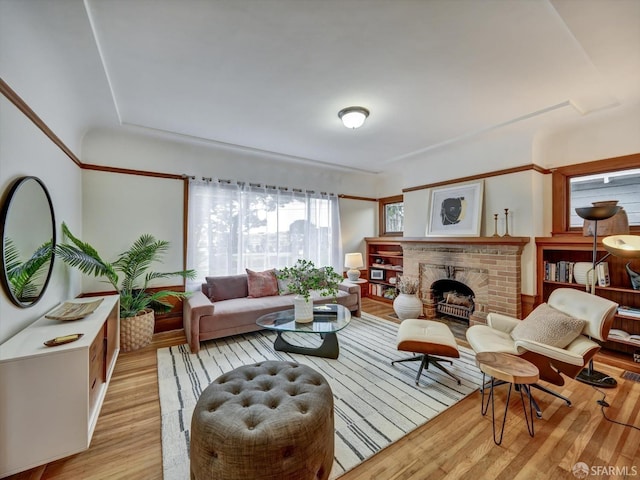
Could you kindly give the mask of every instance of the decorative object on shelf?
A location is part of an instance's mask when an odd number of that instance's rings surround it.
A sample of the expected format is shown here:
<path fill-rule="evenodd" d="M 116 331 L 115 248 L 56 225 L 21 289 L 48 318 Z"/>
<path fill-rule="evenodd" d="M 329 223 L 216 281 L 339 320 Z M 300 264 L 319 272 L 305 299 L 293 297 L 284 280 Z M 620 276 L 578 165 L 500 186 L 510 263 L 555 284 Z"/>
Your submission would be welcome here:
<path fill-rule="evenodd" d="M 507 208 L 504 209 L 505 213 L 505 232 L 503 236 L 504 237 L 508 237 L 512 236 L 509 234 L 509 226 L 508 219 L 509 209 Z"/>
<path fill-rule="evenodd" d="M 104 261 L 93 247 L 75 237 L 63 222 L 62 228 L 65 235 L 72 244 L 57 244 L 55 252 L 64 262 L 86 274 L 105 278 L 120 295 L 120 349 L 125 352 L 146 346 L 151 342 L 155 320 L 153 311 L 164 312 L 171 310 L 174 306 L 163 299 L 168 297 L 186 298 L 190 293 L 167 290 L 153 291 L 147 290 L 150 280 L 171 278 L 177 276 L 184 278 L 195 278 L 196 273 L 193 269 L 173 272 L 154 272 L 149 270 L 153 263 L 161 261 L 163 255 L 169 248 L 170 242 L 156 239 L 151 235 L 142 234 L 127 251 L 120 253 L 117 260 L 112 263 Z M 123 274 L 122 282 L 117 272 Z"/>
<path fill-rule="evenodd" d="M 629 224 L 627 214 L 623 207 L 619 206 L 617 211 L 610 217 L 605 218 L 599 221 L 595 219 L 585 219 L 583 226 L 583 236 L 594 236 L 594 231 L 597 235 L 604 236 L 624 234 L 629 234 Z M 597 209 L 602 208 L 604 213 L 609 207 L 616 207 L 618 203 L 617 199 L 604 201 L 592 202 L 593 208 Z"/>
<path fill-rule="evenodd" d="M 418 280 L 406 278 L 405 276 L 398 276 L 397 279 L 396 286 L 399 292 L 393 302 L 393 307 L 396 314 L 401 321 L 409 318 L 418 318 L 422 313 L 423 306 L 421 301 L 417 296 L 419 285 Z"/>
<path fill-rule="evenodd" d="M 591 277 L 588 277 L 591 289 L 591 293 L 595 295 L 596 272 L 597 262 L 597 244 L 598 222 L 612 217 L 619 211 L 620 207 L 613 205 L 595 205 L 592 207 L 576 208 L 575 211 L 582 219 L 594 221 L 593 235 L 592 260 Z M 594 370 L 593 365 L 593 359 L 591 359 L 587 368 L 583 369 L 577 376 L 576 379 L 587 384 L 604 388 L 613 388 L 617 386 L 617 381 L 607 374 Z"/>
<path fill-rule="evenodd" d="M 382 294 L 383 298 L 390 299 L 388 300 L 393 300 L 397 297 L 397 293 L 395 288 L 385 288 Z"/>
<path fill-rule="evenodd" d="M 294 298 L 294 317 L 296 322 L 301 323 L 309 323 L 313 321 L 313 304 L 311 300 L 311 290 L 316 291 L 322 296 L 336 296 L 338 291 L 339 286 L 343 279 L 331 266 L 321 267 L 317 267 L 310 261 L 303 259 L 298 259 L 295 265 L 283 268 L 278 271 L 276 275 L 278 279 L 288 281 L 287 286 L 288 292 L 297 295 Z"/>
<path fill-rule="evenodd" d="M 44 345 L 50 347 L 63 345 L 69 343 L 76 341 L 81 338 L 85 334 L 81 333 L 75 333 L 77 334 L 72 334 L 54 338 L 44 342 Z"/>
<path fill-rule="evenodd" d="M 347 276 L 350 281 L 357 281 L 361 274 L 358 269 L 364 266 L 363 258 L 361 253 L 347 253 L 345 256 L 345 267 L 349 269 L 347 272 Z"/>
<path fill-rule="evenodd" d="M 86 302 L 65 302 L 61 305 L 45 315 L 45 318 L 57 320 L 77 320 L 85 317 L 94 312 L 102 302 L 102 298 L 97 300 Z"/>
<path fill-rule="evenodd" d="M 496 213 L 494 213 L 494 234 L 491 236 L 495 237 L 499 237 L 500 236 L 498 233 L 498 214 Z"/>
<path fill-rule="evenodd" d="M 460 236 L 473 236 L 477 238 L 480 234 L 484 181 L 476 181 L 452 186 L 433 188 L 431 192 L 431 201 L 430 216 L 427 226 L 426 236 L 449 236 L 453 237 Z"/>
<path fill-rule="evenodd" d="M 634 272 L 630 267 L 631 262 L 628 262 L 625 266 L 625 268 L 628 274 L 632 288 L 635 290 L 640 290 L 640 273 Z"/>
<path fill-rule="evenodd" d="M 384 280 L 384 270 L 372 269 L 370 271 L 370 279 L 373 280 Z"/>
<path fill-rule="evenodd" d="M 342 109 L 338 112 L 338 116 L 342 121 L 344 126 L 348 128 L 353 129 L 360 128 L 364 123 L 366 119 L 369 115 L 369 110 L 363 107 L 357 106 L 353 106 Z"/>
<path fill-rule="evenodd" d="M 575 262 L 573 269 L 574 279 L 576 283 L 587 286 L 591 284 L 591 278 L 590 273 L 592 270 L 592 266 L 591 262 Z"/>

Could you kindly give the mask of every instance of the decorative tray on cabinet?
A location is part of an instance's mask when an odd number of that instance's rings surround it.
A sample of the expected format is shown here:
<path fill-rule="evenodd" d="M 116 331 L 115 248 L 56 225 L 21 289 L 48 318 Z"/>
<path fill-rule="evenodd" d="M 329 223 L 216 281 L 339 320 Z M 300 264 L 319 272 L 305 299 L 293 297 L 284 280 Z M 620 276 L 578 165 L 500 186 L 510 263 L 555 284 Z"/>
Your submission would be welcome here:
<path fill-rule="evenodd" d="M 87 302 L 65 302 L 61 305 L 49 313 L 44 316 L 48 319 L 70 321 L 71 320 L 77 320 L 86 317 L 95 311 L 102 302 L 103 299 Z"/>

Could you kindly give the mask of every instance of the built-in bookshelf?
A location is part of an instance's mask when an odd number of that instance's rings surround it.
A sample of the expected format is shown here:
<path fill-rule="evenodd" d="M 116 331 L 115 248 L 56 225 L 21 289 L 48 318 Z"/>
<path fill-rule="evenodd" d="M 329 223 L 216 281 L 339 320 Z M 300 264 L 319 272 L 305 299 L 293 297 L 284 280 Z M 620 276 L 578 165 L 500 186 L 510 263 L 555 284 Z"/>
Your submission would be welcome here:
<path fill-rule="evenodd" d="M 537 255 L 537 290 L 540 301 L 546 301 L 553 290 L 562 287 L 567 287 L 591 291 L 593 237 L 585 237 L 577 236 L 536 237 Z M 603 353 L 612 352 L 623 355 L 632 362 L 634 353 L 640 351 L 640 291 L 632 288 L 625 266 L 630 260 L 610 255 L 596 270 L 596 283 L 593 293 L 618 303 L 619 307 L 612 328 L 612 332 L 603 346 Z M 597 261 L 602 260 L 607 253 L 602 244 L 598 241 L 597 252 Z M 634 270 L 640 270 L 640 260 L 631 263 Z M 580 283 L 575 281 L 577 276 Z"/>
<path fill-rule="evenodd" d="M 562 260 L 557 262 L 544 261 L 544 280 L 566 283 L 576 283 L 584 285 L 591 285 L 593 279 L 592 274 L 595 270 L 595 284 L 601 287 L 606 287 L 611 285 L 608 262 L 604 261 L 597 264 L 594 271 L 592 262 L 577 262 Z"/>
<path fill-rule="evenodd" d="M 396 284 L 398 276 L 402 274 L 403 268 L 403 251 L 399 240 L 382 237 L 371 237 L 365 239 L 367 247 L 367 255 L 366 264 L 367 268 L 369 296 L 377 300 L 392 302 L 395 298 L 397 294 Z"/>

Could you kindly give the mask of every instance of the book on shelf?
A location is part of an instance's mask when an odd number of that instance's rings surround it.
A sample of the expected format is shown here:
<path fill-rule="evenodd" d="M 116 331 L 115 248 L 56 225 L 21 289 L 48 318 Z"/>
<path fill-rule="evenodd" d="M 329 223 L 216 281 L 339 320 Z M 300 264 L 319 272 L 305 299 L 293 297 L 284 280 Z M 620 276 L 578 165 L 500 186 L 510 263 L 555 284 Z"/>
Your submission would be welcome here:
<path fill-rule="evenodd" d="M 613 340 L 618 339 L 624 340 L 629 342 L 638 343 L 640 346 L 640 334 L 630 334 L 630 333 L 620 329 L 610 329 L 608 336 L 608 338 Z"/>
<path fill-rule="evenodd" d="M 544 261 L 544 280 L 571 283 L 573 282 L 573 271 L 575 262 L 565 261 L 554 262 Z"/>
<path fill-rule="evenodd" d="M 636 308 L 627 306 L 619 306 L 617 310 L 618 314 L 627 316 L 640 318 L 640 308 Z"/>
<path fill-rule="evenodd" d="M 611 285 L 610 280 L 608 264 L 607 262 L 602 262 L 597 265 L 596 269 L 597 273 L 598 286 L 603 287 L 607 287 Z"/>

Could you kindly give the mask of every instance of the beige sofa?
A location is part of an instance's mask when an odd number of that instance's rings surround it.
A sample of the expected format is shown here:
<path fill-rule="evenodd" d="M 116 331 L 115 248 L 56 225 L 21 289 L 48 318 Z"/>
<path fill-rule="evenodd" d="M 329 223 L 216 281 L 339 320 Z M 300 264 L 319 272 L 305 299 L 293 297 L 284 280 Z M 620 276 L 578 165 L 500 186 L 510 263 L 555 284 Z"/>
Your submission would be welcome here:
<path fill-rule="evenodd" d="M 282 294 L 255 298 L 248 296 L 248 283 L 246 274 L 229 276 L 208 277 L 201 287 L 201 291 L 195 292 L 184 301 L 183 316 L 184 331 L 193 354 L 199 351 L 201 341 L 229 336 L 262 329 L 256 323 L 257 319 L 264 314 L 293 308 L 293 294 Z M 339 288 L 335 301 L 348 308 L 354 316 L 360 316 L 361 308 L 361 294 L 359 285 L 349 283 L 345 281 Z M 332 303 L 334 298 L 312 294 L 313 303 Z"/>

